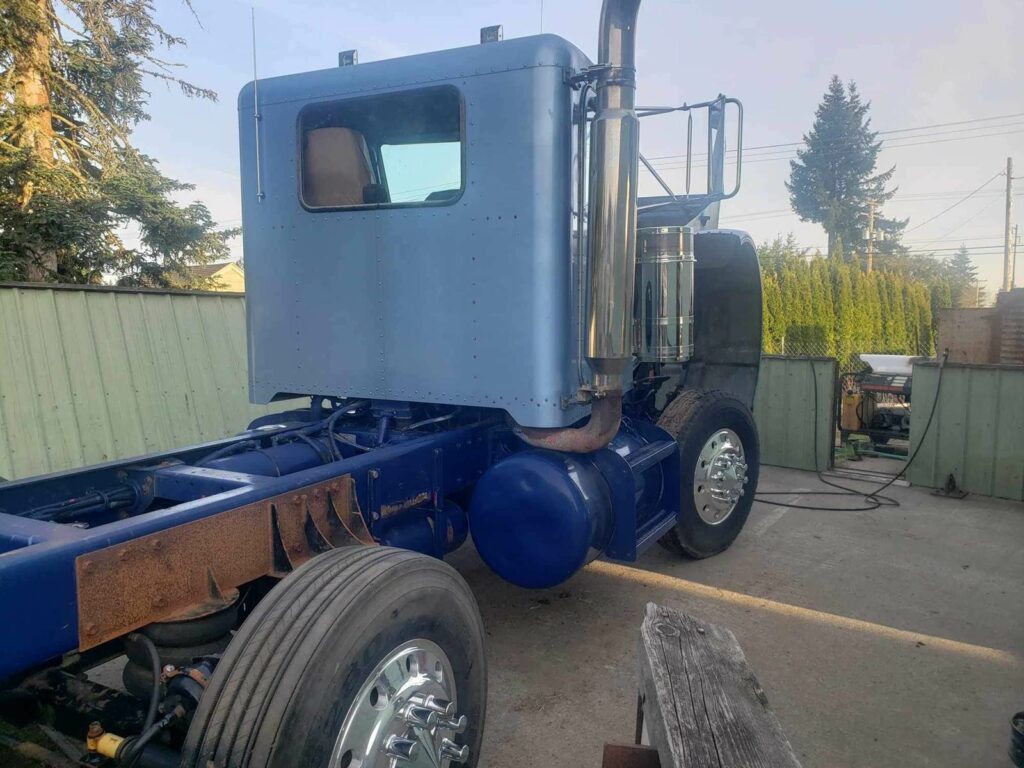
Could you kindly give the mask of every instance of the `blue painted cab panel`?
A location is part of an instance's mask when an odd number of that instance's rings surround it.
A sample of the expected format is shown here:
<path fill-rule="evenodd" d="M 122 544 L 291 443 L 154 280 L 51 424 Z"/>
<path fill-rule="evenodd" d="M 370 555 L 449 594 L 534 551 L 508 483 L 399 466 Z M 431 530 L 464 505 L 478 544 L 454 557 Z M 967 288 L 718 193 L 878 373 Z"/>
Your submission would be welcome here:
<path fill-rule="evenodd" d="M 239 114 L 251 399 L 263 404 L 284 393 L 309 393 L 503 408 L 525 426 L 566 426 L 587 415 L 584 406 L 562 406 L 578 389 L 572 236 L 573 91 L 566 83 L 566 74 L 591 62 L 561 37 L 541 36 L 263 80 L 259 84 L 262 201 L 258 199 L 252 83 L 239 94 Z M 308 105 L 440 85 L 458 88 L 464 111 L 464 193 L 454 203 L 418 207 L 309 211 L 299 203 L 299 112 Z"/>

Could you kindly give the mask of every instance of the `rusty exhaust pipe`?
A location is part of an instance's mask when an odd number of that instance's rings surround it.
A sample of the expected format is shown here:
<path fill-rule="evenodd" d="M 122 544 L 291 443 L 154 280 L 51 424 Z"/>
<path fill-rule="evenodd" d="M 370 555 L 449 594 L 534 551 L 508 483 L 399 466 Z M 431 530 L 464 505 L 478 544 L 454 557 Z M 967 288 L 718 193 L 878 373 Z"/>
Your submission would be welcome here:
<path fill-rule="evenodd" d="M 636 242 L 637 188 L 639 146 L 639 122 L 635 110 L 635 36 L 640 0 L 603 0 L 600 25 L 598 63 L 595 87 L 597 110 L 591 126 L 590 156 L 593 160 L 589 193 L 590 205 L 588 225 L 588 282 L 586 359 L 592 373 L 591 386 L 594 398 L 590 420 L 581 428 L 545 429 L 521 427 L 518 434 L 532 446 L 570 452 L 593 452 L 605 446 L 617 432 L 621 416 L 623 381 L 632 361 L 632 321 Z"/>

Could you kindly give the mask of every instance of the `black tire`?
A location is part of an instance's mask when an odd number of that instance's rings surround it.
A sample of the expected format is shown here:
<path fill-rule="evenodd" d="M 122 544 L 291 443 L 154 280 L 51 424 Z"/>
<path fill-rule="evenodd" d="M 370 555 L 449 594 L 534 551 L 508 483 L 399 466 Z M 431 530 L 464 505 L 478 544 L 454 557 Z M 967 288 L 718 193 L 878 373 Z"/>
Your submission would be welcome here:
<path fill-rule="evenodd" d="M 676 526 L 658 541 L 663 547 L 677 554 L 695 559 L 703 559 L 720 553 L 730 546 L 743 528 L 753 503 L 759 475 L 759 446 L 756 426 L 749 408 L 735 397 L 717 390 L 688 390 L 683 392 L 666 407 L 657 424 L 676 438 L 680 452 L 680 519 Z M 716 431 L 725 428 L 733 430 L 742 442 L 747 465 L 747 483 L 733 510 L 723 522 L 713 525 L 701 520 L 693 496 L 693 480 L 696 463 L 705 444 Z"/>
<path fill-rule="evenodd" d="M 469 766 L 477 765 L 485 715 L 486 677 L 483 624 L 473 595 L 459 574 L 441 561 L 404 550 L 379 547 L 350 547 L 324 552 L 288 576 L 261 601 L 236 634 L 216 670 L 192 722 L 182 752 L 182 768 L 284 768 L 327 765 L 349 706 L 369 674 L 390 651 L 415 637 L 430 640 L 443 649 L 451 662 L 459 696 L 459 712 L 468 716 L 469 728 L 453 740 L 470 748 Z"/>

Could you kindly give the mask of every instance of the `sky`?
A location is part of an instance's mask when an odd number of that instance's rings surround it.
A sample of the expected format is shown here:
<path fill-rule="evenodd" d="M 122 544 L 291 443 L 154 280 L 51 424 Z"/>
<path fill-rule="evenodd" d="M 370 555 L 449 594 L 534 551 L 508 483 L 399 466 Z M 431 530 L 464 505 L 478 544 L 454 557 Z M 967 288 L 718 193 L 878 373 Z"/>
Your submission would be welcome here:
<path fill-rule="evenodd" d="M 739 196 L 723 204 L 721 226 L 748 230 L 758 242 L 791 233 L 803 247 L 823 247 L 827 238 L 819 225 L 800 221 L 790 210 L 785 185 L 794 146 L 810 128 L 814 112 L 832 74 L 855 81 L 863 98 L 871 103 L 872 128 L 886 133 L 878 168 L 895 167 L 896 197 L 885 205 L 884 215 L 910 219 L 904 241 L 912 250 L 947 255 L 965 242 L 991 295 L 1001 285 L 1005 176 L 1000 176 L 1010 155 L 1016 159 L 1015 222 L 1024 220 L 1024 47 L 1019 42 L 1024 16 L 1023 0 L 776 0 L 721 0 L 697 4 L 686 0 L 643 0 L 638 27 L 637 75 L 639 104 L 673 105 L 710 99 L 721 92 L 740 99 L 745 107 L 743 180 Z M 217 103 L 191 100 L 160 83 L 151 83 L 150 121 L 137 127 L 135 141 L 169 176 L 197 185 L 191 196 L 206 203 L 217 221 L 228 227 L 240 224 L 236 94 L 252 76 L 251 9 L 255 8 L 258 72 L 265 77 L 335 66 L 338 51 L 355 48 L 366 62 L 478 43 L 480 27 L 501 23 L 506 39 L 545 32 L 559 34 L 595 59 L 600 0 L 486 0 L 458 3 L 442 0 L 191 0 L 199 21 L 180 0 L 158 0 L 158 20 L 189 42 L 168 56 L 184 66 L 181 75 L 220 94 Z M 678 115 L 644 120 L 641 148 L 678 193 L 684 176 L 676 157 L 685 152 L 685 119 Z M 658 192 L 653 178 L 642 172 L 641 194 Z M 1018 282 L 1024 286 L 1024 244 Z"/>

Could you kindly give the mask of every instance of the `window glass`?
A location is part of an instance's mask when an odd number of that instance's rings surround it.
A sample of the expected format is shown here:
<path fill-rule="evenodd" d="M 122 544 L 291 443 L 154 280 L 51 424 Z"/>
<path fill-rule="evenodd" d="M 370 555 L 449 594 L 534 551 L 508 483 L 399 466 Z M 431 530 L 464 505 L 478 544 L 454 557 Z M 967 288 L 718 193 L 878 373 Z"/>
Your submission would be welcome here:
<path fill-rule="evenodd" d="M 303 204 L 310 209 L 329 209 L 444 204 L 458 198 L 464 186 L 461 101 L 457 90 L 449 85 L 399 93 L 312 105 L 300 114 L 301 153 L 300 172 L 300 192 Z"/>
<path fill-rule="evenodd" d="M 458 196 L 461 185 L 461 144 L 457 142 L 436 142 L 438 143 L 388 144 L 381 147 L 383 165 L 388 184 L 390 200 L 395 203 L 433 201 L 450 199 Z"/>

